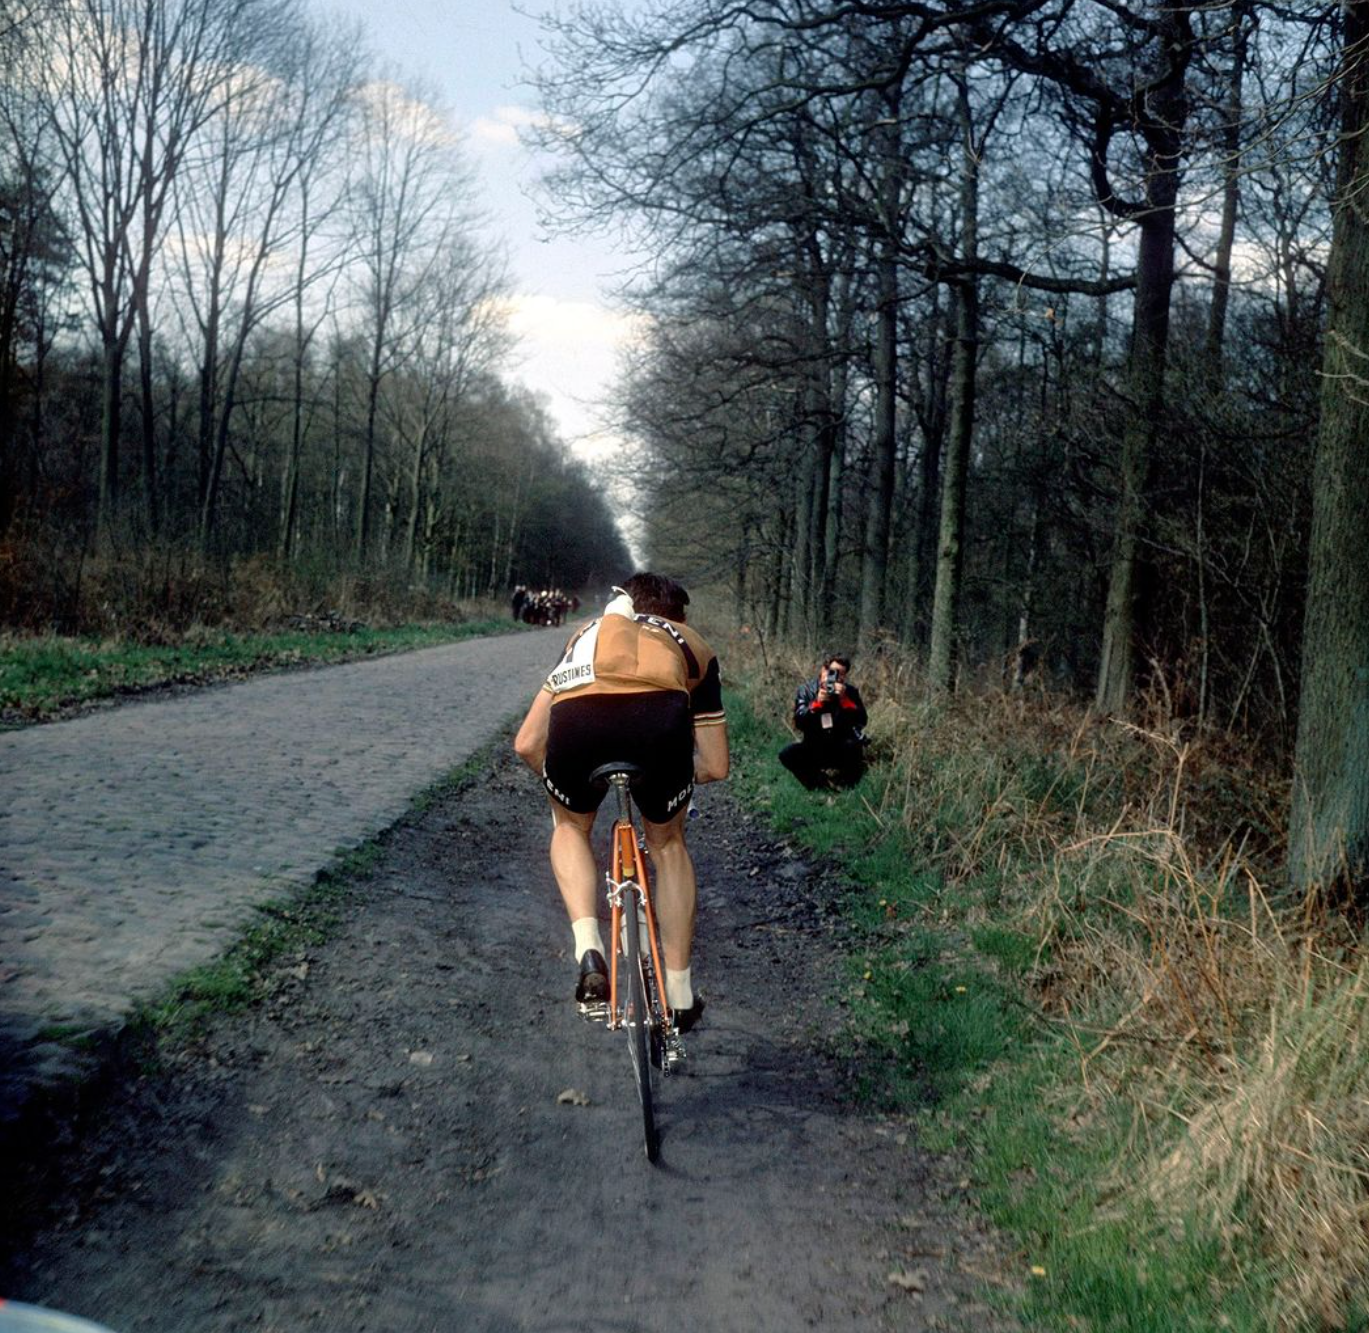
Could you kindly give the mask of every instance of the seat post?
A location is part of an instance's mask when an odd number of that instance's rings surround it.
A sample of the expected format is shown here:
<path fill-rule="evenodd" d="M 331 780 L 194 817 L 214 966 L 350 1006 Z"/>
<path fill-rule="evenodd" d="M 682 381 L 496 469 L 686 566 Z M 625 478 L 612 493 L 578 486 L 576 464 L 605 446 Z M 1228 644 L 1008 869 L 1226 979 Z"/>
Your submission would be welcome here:
<path fill-rule="evenodd" d="M 618 804 L 618 817 L 620 821 L 627 822 L 630 816 L 629 799 L 629 779 L 627 774 L 623 772 L 616 772 L 610 775 L 609 779 L 617 794 Z"/>

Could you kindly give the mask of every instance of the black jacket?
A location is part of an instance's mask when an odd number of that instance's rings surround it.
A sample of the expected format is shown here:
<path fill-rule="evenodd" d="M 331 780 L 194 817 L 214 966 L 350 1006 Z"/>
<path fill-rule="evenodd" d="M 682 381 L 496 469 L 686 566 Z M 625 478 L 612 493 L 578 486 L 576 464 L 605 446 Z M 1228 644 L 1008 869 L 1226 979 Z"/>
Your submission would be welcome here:
<path fill-rule="evenodd" d="M 820 679 L 814 678 L 800 686 L 795 699 L 793 720 L 803 739 L 825 743 L 859 739 L 861 731 L 867 722 L 867 713 L 856 687 L 848 683 L 843 695 L 819 701 Z M 824 717 L 832 718 L 830 725 L 824 726 Z"/>

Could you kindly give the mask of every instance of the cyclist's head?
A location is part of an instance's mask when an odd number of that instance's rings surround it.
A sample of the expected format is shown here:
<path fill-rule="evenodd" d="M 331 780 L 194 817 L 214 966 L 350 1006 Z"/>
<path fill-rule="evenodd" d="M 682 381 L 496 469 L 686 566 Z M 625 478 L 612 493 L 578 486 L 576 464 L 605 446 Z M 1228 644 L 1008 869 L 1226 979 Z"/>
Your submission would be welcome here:
<path fill-rule="evenodd" d="M 679 622 L 685 622 L 689 595 L 681 585 L 668 577 L 647 572 L 637 572 L 622 585 L 632 600 L 634 610 L 639 614 L 655 615 Z"/>
<path fill-rule="evenodd" d="M 851 660 L 850 656 L 841 652 L 831 652 L 822 657 L 820 664 L 821 668 L 839 667 L 842 676 L 850 672 Z"/>

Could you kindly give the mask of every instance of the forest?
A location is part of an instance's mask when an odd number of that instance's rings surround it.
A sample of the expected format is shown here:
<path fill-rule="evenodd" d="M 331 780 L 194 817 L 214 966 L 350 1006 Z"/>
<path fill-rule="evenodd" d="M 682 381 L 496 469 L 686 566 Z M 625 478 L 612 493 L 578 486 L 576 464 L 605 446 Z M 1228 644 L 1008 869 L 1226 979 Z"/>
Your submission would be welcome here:
<path fill-rule="evenodd" d="M 636 329 L 612 401 L 618 459 L 592 474 L 559 437 L 548 408 L 512 381 L 505 264 L 483 230 L 475 175 L 433 96 L 367 57 L 363 37 L 291 0 L 11 0 L 0 13 L 0 625 L 8 635 L 175 634 L 236 619 L 263 585 L 278 611 L 385 602 L 396 619 L 426 619 L 525 582 L 597 597 L 630 557 L 615 517 L 634 495 L 634 546 L 692 589 L 725 665 L 738 800 L 849 889 L 855 945 L 833 1038 L 870 1097 L 955 1157 L 1030 1266 L 1041 1328 L 1369 1328 L 1369 949 L 1369 159 L 1369 0 L 645 0 L 541 6 L 527 147 L 542 155 L 544 222 L 564 235 L 614 234 L 636 260 L 614 296 Z M 809 799 L 775 765 L 794 684 L 821 653 L 851 652 L 870 711 L 870 774 L 856 790 Z"/>
<path fill-rule="evenodd" d="M 339 579 L 422 599 L 504 598 L 513 581 L 574 586 L 618 572 L 628 557 L 598 483 L 566 447 L 544 404 L 509 378 L 508 281 L 500 247 L 482 231 L 477 180 L 452 122 L 433 96 L 367 55 L 365 35 L 294 0 L 16 0 L 0 10 L 0 623 L 30 631 L 113 632 L 153 624 L 168 632 L 234 612 L 233 582 L 273 586 L 288 610 L 306 612 L 335 594 Z"/>
<path fill-rule="evenodd" d="M 1141 716 L 1154 701 L 1187 726 L 1244 736 L 1299 761 L 1291 877 L 1302 885 L 1343 870 L 1363 889 L 1369 834 L 1369 454 L 1363 430 L 1364 230 L 1365 5 L 1074 0 L 961 0 L 835 4 L 817 0 L 712 1 L 627 14 L 599 6 L 545 22 L 552 57 L 540 70 L 545 146 L 558 155 L 547 193 L 567 225 L 616 219 L 651 257 L 630 290 L 651 329 L 621 387 L 620 411 L 650 508 L 653 559 L 731 582 L 741 616 L 767 635 L 895 649 L 924 664 L 932 691 L 1036 679 L 1089 699 L 1102 715 Z"/>

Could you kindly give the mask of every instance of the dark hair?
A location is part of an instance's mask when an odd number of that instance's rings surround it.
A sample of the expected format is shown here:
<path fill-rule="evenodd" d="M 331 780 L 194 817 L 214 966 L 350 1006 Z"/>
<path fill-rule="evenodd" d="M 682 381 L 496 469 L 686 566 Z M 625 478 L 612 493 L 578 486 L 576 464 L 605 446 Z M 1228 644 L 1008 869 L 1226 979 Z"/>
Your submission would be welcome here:
<path fill-rule="evenodd" d="M 631 598 L 636 613 L 654 615 L 681 622 L 685 621 L 685 608 L 690 600 L 688 592 L 677 582 L 667 577 L 644 571 L 635 573 L 624 583 L 623 588 Z"/>
<path fill-rule="evenodd" d="M 825 668 L 835 662 L 840 665 L 844 673 L 850 672 L 851 660 L 849 655 L 838 652 L 831 652 L 821 658 L 821 666 Z"/>

